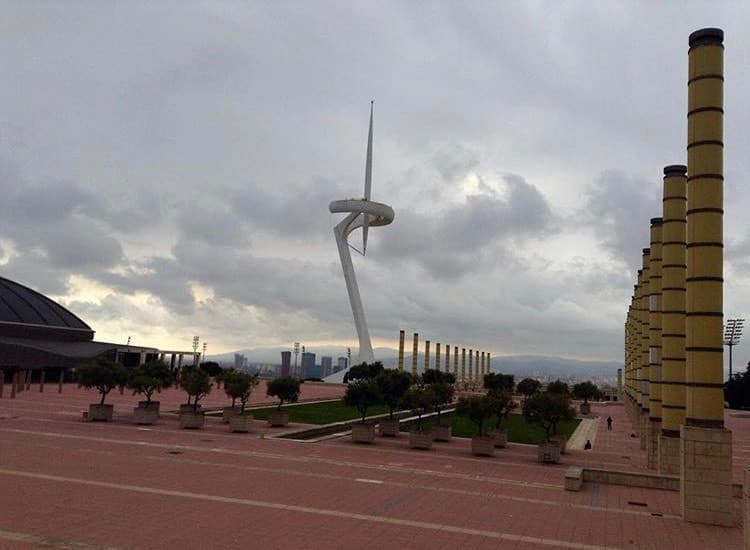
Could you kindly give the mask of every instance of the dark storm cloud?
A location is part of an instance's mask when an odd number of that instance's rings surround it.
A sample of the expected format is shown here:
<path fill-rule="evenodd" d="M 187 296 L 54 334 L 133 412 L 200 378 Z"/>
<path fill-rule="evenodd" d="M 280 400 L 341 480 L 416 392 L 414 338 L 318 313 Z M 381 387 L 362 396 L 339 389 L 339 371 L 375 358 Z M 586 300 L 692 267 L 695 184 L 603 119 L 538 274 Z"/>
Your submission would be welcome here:
<path fill-rule="evenodd" d="M 385 258 L 401 262 L 416 262 L 436 278 L 454 278 L 477 269 L 477 259 L 483 265 L 496 265 L 507 261 L 507 255 L 513 256 L 513 242 L 528 237 L 542 236 L 552 230 L 553 215 L 546 200 L 536 187 L 528 183 L 521 176 L 509 175 L 503 178 L 508 194 L 502 195 L 485 185 L 480 187 L 484 193 L 467 195 L 463 202 L 451 205 L 438 212 L 423 213 L 407 210 L 397 212 L 398 228 L 394 231 L 385 231 L 375 248 L 376 253 Z"/>
<path fill-rule="evenodd" d="M 641 251 L 650 245 L 650 218 L 661 217 L 660 180 L 650 181 L 642 178 L 631 176 L 615 171 L 607 171 L 600 175 L 588 189 L 584 198 L 584 207 L 581 213 L 583 220 L 590 225 L 601 245 L 616 259 L 625 262 L 631 272 L 637 271 L 641 264 Z"/>

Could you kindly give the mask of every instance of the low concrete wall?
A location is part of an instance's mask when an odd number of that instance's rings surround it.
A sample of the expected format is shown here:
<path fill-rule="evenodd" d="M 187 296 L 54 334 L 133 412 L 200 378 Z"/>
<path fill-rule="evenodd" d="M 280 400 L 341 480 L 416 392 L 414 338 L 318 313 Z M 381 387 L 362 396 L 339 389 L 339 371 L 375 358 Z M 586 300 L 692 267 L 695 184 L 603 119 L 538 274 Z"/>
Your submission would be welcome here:
<path fill-rule="evenodd" d="M 680 480 L 679 476 L 674 476 L 645 473 L 616 471 L 593 468 L 583 468 L 583 481 L 588 482 L 629 486 L 674 491 L 679 492 L 680 488 Z M 742 484 L 735 483 L 733 486 L 733 498 L 742 498 Z"/>

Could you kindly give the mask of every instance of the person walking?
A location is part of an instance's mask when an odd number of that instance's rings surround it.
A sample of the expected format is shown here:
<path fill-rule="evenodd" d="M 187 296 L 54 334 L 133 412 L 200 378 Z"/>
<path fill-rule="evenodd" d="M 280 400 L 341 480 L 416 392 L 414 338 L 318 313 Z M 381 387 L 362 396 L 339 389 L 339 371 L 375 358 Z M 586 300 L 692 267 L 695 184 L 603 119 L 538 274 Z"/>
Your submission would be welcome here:
<path fill-rule="evenodd" d="M 607 421 L 606 419 L 607 425 L 607 429 L 608 431 L 612 431 L 612 425 L 613 421 L 611 417 L 612 416 L 608 416 Z"/>

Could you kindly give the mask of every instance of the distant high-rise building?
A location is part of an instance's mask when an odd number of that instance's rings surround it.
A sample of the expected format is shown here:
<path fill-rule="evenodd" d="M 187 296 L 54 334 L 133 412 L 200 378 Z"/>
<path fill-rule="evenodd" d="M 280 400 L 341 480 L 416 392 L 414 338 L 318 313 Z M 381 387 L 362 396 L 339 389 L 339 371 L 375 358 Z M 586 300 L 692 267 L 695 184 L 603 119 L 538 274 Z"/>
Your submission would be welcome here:
<path fill-rule="evenodd" d="M 321 378 L 329 375 L 333 373 L 332 366 L 333 357 L 323 356 L 321 359 Z"/>
<path fill-rule="evenodd" d="M 316 364 L 315 366 L 316 353 L 302 352 L 301 371 L 300 378 L 305 379 L 303 378 L 314 377 L 312 375 L 315 370 Z"/>
<path fill-rule="evenodd" d="M 291 376 L 291 357 L 292 351 L 282 351 L 281 354 L 282 359 L 280 372 L 281 376 Z"/>
<path fill-rule="evenodd" d="M 339 357 L 337 366 L 335 372 L 338 372 L 347 368 L 348 364 L 348 358 L 346 357 Z"/>
<path fill-rule="evenodd" d="M 247 357 L 242 354 L 235 353 L 234 356 L 234 365 L 235 369 L 239 370 L 243 370 L 247 365 Z"/>

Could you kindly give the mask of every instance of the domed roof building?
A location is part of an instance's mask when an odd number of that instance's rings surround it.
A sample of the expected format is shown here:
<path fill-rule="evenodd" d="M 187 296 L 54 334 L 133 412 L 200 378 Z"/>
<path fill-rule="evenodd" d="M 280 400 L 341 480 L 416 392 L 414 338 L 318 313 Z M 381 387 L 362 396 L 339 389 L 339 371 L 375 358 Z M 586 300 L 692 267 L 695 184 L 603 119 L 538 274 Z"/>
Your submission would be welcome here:
<path fill-rule="evenodd" d="M 96 357 L 105 356 L 129 366 L 134 366 L 149 360 L 172 354 L 171 363 L 174 368 L 177 357 L 181 366 L 183 356 L 192 352 L 161 351 L 156 348 L 93 341 L 95 331 L 76 315 L 55 301 L 19 283 L 0 277 L 0 370 L 62 368 L 75 367 Z"/>

